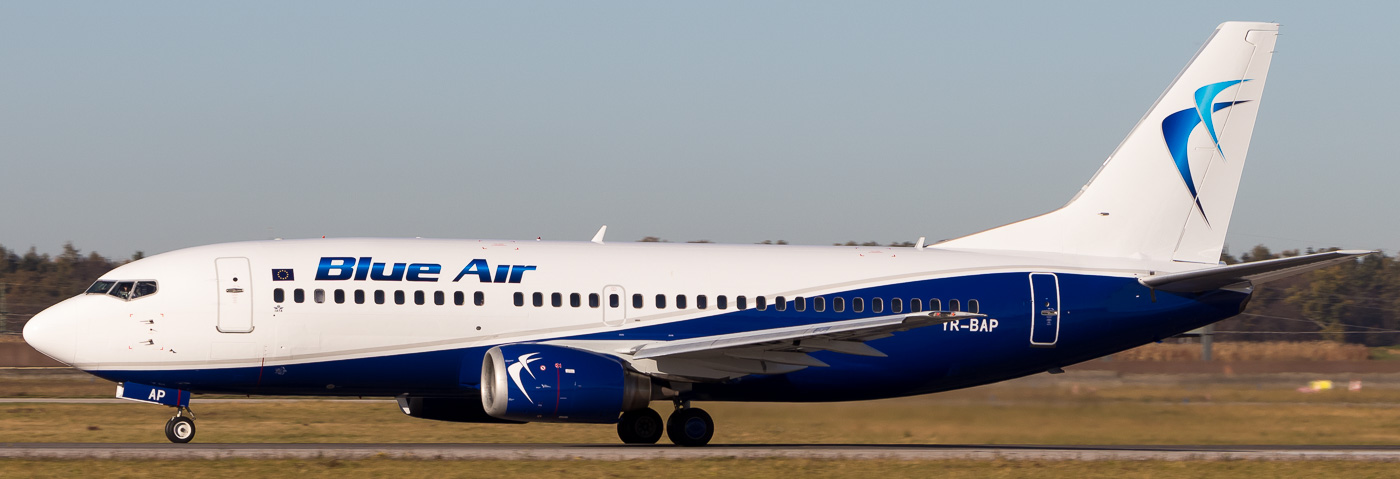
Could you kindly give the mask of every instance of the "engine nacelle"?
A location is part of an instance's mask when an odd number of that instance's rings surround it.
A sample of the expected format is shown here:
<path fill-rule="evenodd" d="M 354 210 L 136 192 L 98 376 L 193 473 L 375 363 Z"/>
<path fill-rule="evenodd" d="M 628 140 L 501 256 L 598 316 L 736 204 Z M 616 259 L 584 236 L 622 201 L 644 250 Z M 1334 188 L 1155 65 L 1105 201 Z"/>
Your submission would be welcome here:
<path fill-rule="evenodd" d="M 411 396 L 400 396 L 396 398 L 402 412 L 411 417 L 433 420 L 456 422 L 479 423 L 520 423 L 520 421 L 514 421 L 497 418 L 489 415 L 483 410 L 481 400 L 475 396 L 431 397 Z"/>
<path fill-rule="evenodd" d="M 484 356 L 481 377 L 481 402 L 486 413 L 499 419 L 538 422 L 616 423 L 621 412 L 645 408 L 651 399 L 652 383 L 648 376 L 628 370 L 620 359 L 574 348 L 537 344 L 511 344 L 492 347 Z"/>

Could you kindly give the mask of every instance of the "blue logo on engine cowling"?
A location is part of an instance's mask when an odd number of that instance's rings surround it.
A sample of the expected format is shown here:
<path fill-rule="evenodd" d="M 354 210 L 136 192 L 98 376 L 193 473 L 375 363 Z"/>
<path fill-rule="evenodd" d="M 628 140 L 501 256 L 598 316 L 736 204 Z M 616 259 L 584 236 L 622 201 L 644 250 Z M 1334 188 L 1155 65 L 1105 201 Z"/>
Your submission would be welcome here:
<path fill-rule="evenodd" d="M 315 280 L 394 281 L 436 282 L 443 269 L 442 264 L 432 263 L 400 263 L 374 262 L 372 257 L 320 257 Z M 452 282 L 456 282 L 467 276 L 474 276 L 484 283 L 520 283 L 525 272 L 537 270 L 535 265 L 497 265 L 493 270 L 486 259 L 474 259 L 459 271 Z"/>
<path fill-rule="evenodd" d="M 1166 117 L 1162 123 L 1163 136 L 1167 147 L 1203 219 L 1209 222 L 1202 207 L 1190 167 L 1188 153 L 1189 138 L 1198 124 L 1204 124 L 1211 137 L 1215 147 L 1224 161 L 1223 150 L 1220 145 L 1213 116 L 1214 112 L 1249 100 L 1222 102 L 1214 102 L 1215 98 L 1227 88 L 1251 80 L 1244 79 L 1212 83 L 1196 90 L 1195 95 L 1196 106 L 1178 111 Z"/>

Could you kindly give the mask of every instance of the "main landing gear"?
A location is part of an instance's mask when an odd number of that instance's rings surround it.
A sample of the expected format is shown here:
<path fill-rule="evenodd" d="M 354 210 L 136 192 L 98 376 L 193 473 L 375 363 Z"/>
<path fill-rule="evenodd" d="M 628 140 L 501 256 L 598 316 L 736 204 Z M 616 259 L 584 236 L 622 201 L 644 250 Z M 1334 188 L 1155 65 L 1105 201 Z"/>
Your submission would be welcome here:
<path fill-rule="evenodd" d="M 665 422 L 664 432 L 674 444 L 681 446 L 702 446 L 708 444 L 714 433 L 714 423 L 710 415 L 702 409 L 690 407 L 689 401 L 676 401 L 676 409 Z M 663 430 L 660 414 L 649 408 L 623 413 L 617 426 L 619 436 L 625 444 L 656 444 L 661 437 Z"/>
<path fill-rule="evenodd" d="M 666 432 L 670 440 L 675 444 L 681 446 L 702 446 L 708 444 L 714 433 L 714 423 L 710 415 L 702 409 L 690 407 L 689 401 L 676 401 L 676 409 L 667 420 Z"/>
<path fill-rule="evenodd" d="M 186 407 L 181 407 L 177 409 L 177 414 L 168 420 L 165 426 L 165 433 L 167 438 L 173 443 L 187 443 L 191 441 L 195 434 L 196 430 L 194 422 L 194 415 L 190 409 Z"/>
<path fill-rule="evenodd" d="M 631 411 L 623 413 L 617 426 L 618 435 L 625 444 L 656 444 L 663 435 L 663 423 L 660 414 L 648 407 L 643 409 Z"/>

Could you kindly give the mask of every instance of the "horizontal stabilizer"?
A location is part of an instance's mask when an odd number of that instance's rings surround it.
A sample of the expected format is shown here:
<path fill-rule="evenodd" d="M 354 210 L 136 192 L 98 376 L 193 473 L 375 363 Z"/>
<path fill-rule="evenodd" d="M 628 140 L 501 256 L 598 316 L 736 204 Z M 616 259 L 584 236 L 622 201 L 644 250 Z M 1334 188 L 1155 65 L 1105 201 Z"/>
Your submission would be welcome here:
<path fill-rule="evenodd" d="M 1140 278 L 1141 283 L 1151 288 L 1171 292 L 1204 292 L 1243 282 L 1249 282 L 1255 285 L 1300 274 L 1317 269 L 1333 265 L 1376 252 L 1364 250 L 1340 250 L 1335 251 L 1292 257 L 1245 263 L 1193 271 Z"/>

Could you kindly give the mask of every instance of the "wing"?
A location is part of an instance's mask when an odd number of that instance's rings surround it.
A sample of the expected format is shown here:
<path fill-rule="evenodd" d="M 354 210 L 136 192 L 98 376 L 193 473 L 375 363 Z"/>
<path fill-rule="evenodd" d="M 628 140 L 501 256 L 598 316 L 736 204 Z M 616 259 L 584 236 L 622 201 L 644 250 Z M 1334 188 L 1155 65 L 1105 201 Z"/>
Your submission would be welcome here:
<path fill-rule="evenodd" d="M 1204 292 L 1244 282 L 1248 282 L 1255 285 L 1292 276 L 1346 261 L 1376 252 L 1364 250 L 1341 250 L 1300 256 L 1245 263 L 1186 272 L 1152 276 L 1138 279 L 1143 284 L 1151 288 L 1172 292 Z"/>
<path fill-rule="evenodd" d="M 618 356 L 627 361 L 638 371 L 655 376 L 686 381 L 703 381 L 720 380 L 754 374 L 784 374 L 811 367 L 827 367 L 826 363 L 808 354 L 819 350 L 861 356 L 884 357 L 883 353 L 865 342 L 890 336 L 897 332 L 971 318 L 986 318 L 983 314 L 948 311 L 927 312 L 890 315 L 676 340 L 623 344 L 615 342 L 560 342 L 567 345 Z"/>

